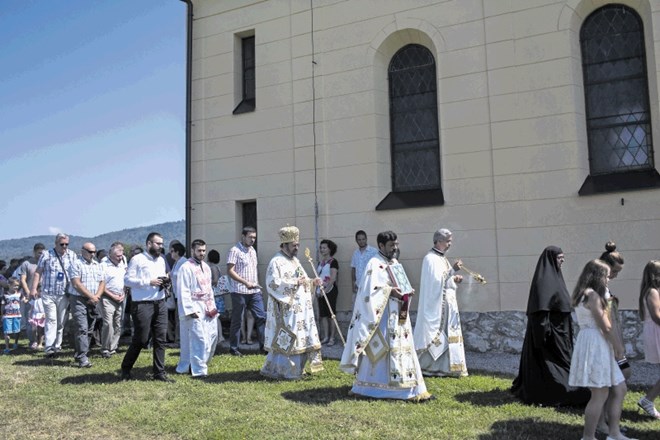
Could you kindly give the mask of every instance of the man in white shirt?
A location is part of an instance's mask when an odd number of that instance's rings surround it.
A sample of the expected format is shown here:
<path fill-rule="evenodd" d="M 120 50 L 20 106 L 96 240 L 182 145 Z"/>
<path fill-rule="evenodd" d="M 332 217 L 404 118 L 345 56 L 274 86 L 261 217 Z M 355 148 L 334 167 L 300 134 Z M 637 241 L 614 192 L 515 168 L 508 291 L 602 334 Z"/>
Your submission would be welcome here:
<path fill-rule="evenodd" d="M 103 358 L 108 358 L 115 354 L 117 349 L 121 333 L 121 325 L 124 309 L 124 302 L 126 295 L 124 283 L 124 279 L 127 269 L 126 259 L 124 256 L 124 245 L 120 242 L 116 242 L 111 245 L 109 253 L 101 264 L 103 266 L 105 279 L 105 286 L 104 293 L 101 299 L 101 309 L 103 324 L 101 331 L 101 353 Z"/>
<path fill-rule="evenodd" d="M 166 264 L 161 251 L 164 241 L 160 233 L 153 232 L 148 235 L 146 242 L 146 251 L 133 257 L 130 261 L 124 278 L 125 286 L 131 287 L 131 313 L 134 329 L 132 341 L 125 355 L 121 365 L 121 380 L 132 380 L 131 371 L 142 349 L 148 347 L 150 334 L 153 347 L 153 379 L 165 382 L 175 382 L 165 373 L 165 350 L 167 323 L 166 291 L 164 285 L 170 280 L 166 275 Z"/>
<path fill-rule="evenodd" d="M 353 293 L 353 302 L 360 287 L 360 283 L 364 273 L 364 271 L 370 259 L 378 253 L 377 249 L 367 244 L 367 235 L 365 231 L 360 230 L 355 233 L 355 238 L 358 248 L 354 252 L 351 261 L 351 274 Z"/>

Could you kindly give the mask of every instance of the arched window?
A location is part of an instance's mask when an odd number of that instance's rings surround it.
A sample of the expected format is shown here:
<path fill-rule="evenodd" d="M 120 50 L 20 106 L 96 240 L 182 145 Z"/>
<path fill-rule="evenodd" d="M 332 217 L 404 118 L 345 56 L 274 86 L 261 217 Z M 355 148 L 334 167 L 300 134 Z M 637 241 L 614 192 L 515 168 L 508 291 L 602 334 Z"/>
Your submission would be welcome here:
<path fill-rule="evenodd" d="M 426 47 L 416 44 L 409 44 L 400 49 L 393 57 L 388 67 L 390 118 L 392 192 L 375 209 L 393 209 L 418 206 L 440 205 L 444 203 L 441 187 L 439 136 L 437 105 L 436 66 L 432 53 Z"/>
<path fill-rule="evenodd" d="M 580 37 L 584 82 L 586 121 L 588 140 L 590 176 L 580 190 L 580 194 L 613 191 L 649 186 L 655 186 L 653 176 L 658 176 L 654 168 L 651 124 L 643 24 L 638 14 L 632 9 L 622 5 L 609 5 L 598 9 L 588 16 L 581 28 Z"/>

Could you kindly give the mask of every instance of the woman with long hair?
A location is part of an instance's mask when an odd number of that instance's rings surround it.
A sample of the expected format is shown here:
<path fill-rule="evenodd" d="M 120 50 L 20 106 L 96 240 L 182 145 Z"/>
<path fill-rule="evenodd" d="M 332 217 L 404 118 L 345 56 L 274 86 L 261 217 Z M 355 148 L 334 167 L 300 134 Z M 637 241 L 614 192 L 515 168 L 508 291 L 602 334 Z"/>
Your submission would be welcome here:
<path fill-rule="evenodd" d="M 608 440 L 628 440 L 620 431 L 619 423 L 623 401 L 627 390 L 624 377 L 616 360 L 622 355 L 614 346 L 616 340 L 609 317 L 606 294 L 610 272 L 609 266 L 600 260 L 591 260 L 585 266 L 578 280 L 572 296 L 572 301 L 580 328 L 572 357 L 569 378 L 569 385 L 579 387 L 588 387 L 591 392 L 591 397 L 585 409 L 585 419 L 583 431 L 583 440 L 594 440 L 596 427 L 609 395 L 610 402 L 607 406 Z"/>
<path fill-rule="evenodd" d="M 644 269 L 640 291 L 639 304 L 639 310 L 640 318 L 643 322 L 643 336 L 645 351 L 645 359 L 647 363 L 660 364 L 660 260 L 652 260 L 646 264 Z M 654 399 L 660 395 L 660 379 L 656 383 L 638 402 L 639 407 L 647 414 L 656 419 L 660 419 L 660 414 L 654 405 Z"/>

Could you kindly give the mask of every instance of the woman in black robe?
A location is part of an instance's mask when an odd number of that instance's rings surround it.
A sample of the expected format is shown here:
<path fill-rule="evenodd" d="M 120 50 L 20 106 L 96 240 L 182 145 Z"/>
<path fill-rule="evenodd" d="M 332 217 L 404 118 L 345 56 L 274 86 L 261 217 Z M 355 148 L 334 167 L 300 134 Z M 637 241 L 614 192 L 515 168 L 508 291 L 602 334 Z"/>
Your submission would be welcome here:
<path fill-rule="evenodd" d="M 554 246 L 548 246 L 539 258 L 531 285 L 527 309 L 528 322 L 522 350 L 518 377 L 513 382 L 511 391 L 525 403 L 553 406 L 568 405 L 584 405 L 589 401 L 590 393 L 588 389 L 569 387 L 568 381 L 574 338 L 570 298 L 560 269 L 564 259 L 563 250 Z"/>

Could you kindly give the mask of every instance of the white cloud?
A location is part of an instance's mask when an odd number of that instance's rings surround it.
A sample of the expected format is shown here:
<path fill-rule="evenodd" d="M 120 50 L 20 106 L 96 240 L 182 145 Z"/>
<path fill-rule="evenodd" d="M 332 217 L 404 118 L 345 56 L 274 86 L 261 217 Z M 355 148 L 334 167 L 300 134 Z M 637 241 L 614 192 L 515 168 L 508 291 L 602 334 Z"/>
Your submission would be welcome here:
<path fill-rule="evenodd" d="M 48 229 L 51 235 L 56 235 L 61 232 L 62 232 L 62 229 L 60 227 L 54 226 L 49 226 Z"/>

